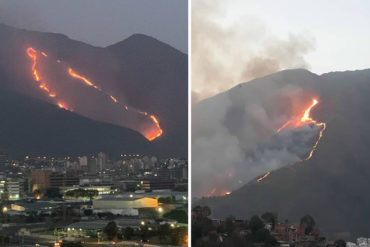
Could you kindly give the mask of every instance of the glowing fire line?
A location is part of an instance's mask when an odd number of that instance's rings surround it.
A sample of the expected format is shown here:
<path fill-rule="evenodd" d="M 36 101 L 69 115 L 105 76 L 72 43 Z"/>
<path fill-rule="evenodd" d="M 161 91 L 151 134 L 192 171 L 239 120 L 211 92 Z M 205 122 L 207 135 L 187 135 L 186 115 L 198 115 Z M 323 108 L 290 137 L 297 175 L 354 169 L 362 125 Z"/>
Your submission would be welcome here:
<path fill-rule="evenodd" d="M 38 58 L 38 51 L 29 46 L 26 51 L 28 56 L 32 59 L 32 73 L 35 80 L 40 83 L 39 88 L 48 93 L 48 96 L 52 98 L 56 98 L 57 94 L 51 91 L 47 85 L 46 81 L 42 80 L 39 71 L 37 70 Z M 94 88 L 104 94 L 108 96 L 115 103 L 119 103 L 117 98 L 105 92 L 90 80 L 83 76 L 79 74 L 70 67 L 68 69 L 68 74 L 72 77 L 81 81 L 88 86 Z M 159 137 L 163 134 L 163 130 L 161 129 L 160 124 L 156 116 L 151 115 L 149 116 L 155 127 L 157 131 L 150 131 L 143 134 L 149 141 L 151 141 Z M 57 105 L 57 106 L 66 110 L 72 111 L 72 109 L 62 102 L 58 101 L 54 103 Z M 130 110 L 143 115 L 148 116 L 148 113 L 137 110 L 130 108 Z M 123 108 L 127 111 L 129 111 L 129 107 L 127 105 L 123 105 Z M 44 57 L 48 57 L 48 55 L 42 51 L 40 52 Z M 58 58 L 57 63 L 62 63 Z"/>
<path fill-rule="evenodd" d="M 299 163 L 306 161 L 312 158 L 313 154 L 316 150 L 326 128 L 326 123 L 322 122 L 318 122 L 311 117 L 310 115 L 312 108 L 316 106 L 319 103 L 317 99 L 313 99 L 311 104 L 303 113 L 300 119 L 294 123 L 293 119 L 288 121 L 276 131 L 279 133 L 282 130 L 286 128 L 291 125 L 295 128 L 302 126 L 305 124 L 310 124 L 310 123 L 315 125 L 321 127 L 318 138 L 314 144 L 307 157 L 299 161 Z M 261 177 L 257 179 L 258 184 L 260 182 L 269 176 L 271 172 L 269 171 Z"/>

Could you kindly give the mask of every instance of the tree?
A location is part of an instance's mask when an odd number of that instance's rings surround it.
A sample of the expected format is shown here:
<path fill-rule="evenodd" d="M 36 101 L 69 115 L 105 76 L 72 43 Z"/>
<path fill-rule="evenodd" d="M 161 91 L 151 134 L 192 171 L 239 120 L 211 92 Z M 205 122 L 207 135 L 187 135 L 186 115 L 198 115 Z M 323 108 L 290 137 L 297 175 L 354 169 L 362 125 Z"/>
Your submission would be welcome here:
<path fill-rule="evenodd" d="M 124 237 L 128 240 L 131 240 L 132 236 L 133 238 L 134 233 L 134 229 L 130 227 L 126 227 L 123 232 Z"/>
<path fill-rule="evenodd" d="M 197 217 L 207 217 L 211 215 L 211 211 L 209 207 L 207 206 L 196 206 L 192 209 L 192 213 Z"/>
<path fill-rule="evenodd" d="M 99 195 L 99 192 L 96 190 L 88 190 L 80 189 L 77 189 L 73 190 L 67 191 L 65 195 L 68 197 L 75 198 L 89 198 L 91 200 L 95 197 Z"/>
<path fill-rule="evenodd" d="M 252 236 L 253 242 L 258 243 L 265 243 L 265 245 L 269 246 L 277 244 L 277 242 L 275 238 L 270 234 L 269 230 L 268 230 L 264 228 L 257 230 Z"/>
<path fill-rule="evenodd" d="M 91 216 L 93 214 L 93 210 L 91 209 L 85 209 L 84 211 L 84 215 L 87 216 Z"/>
<path fill-rule="evenodd" d="M 274 230 L 275 229 L 275 225 L 277 220 L 277 215 L 273 213 L 269 212 L 265 212 L 267 213 L 264 213 L 261 217 L 263 221 L 267 223 L 271 223 L 271 230 Z"/>
<path fill-rule="evenodd" d="M 180 223 L 187 223 L 188 219 L 188 217 L 187 213 L 183 210 L 180 210 L 176 209 L 164 214 L 163 217 L 166 218 L 175 220 Z"/>
<path fill-rule="evenodd" d="M 38 189 L 37 189 L 33 191 L 33 195 L 36 199 L 40 199 L 41 197 L 41 191 Z"/>
<path fill-rule="evenodd" d="M 115 222 L 113 221 L 112 221 L 108 223 L 107 226 L 104 227 L 103 232 L 107 235 L 108 239 L 108 240 L 112 240 L 116 237 L 118 232 L 118 228 Z"/>
<path fill-rule="evenodd" d="M 82 247 L 84 246 L 80 243 L 76 242 L 62 242 L 61 247 Z"/>
<path fill-rule="evenodd" d="M 337 247 L 346 247 L 346 242 L 343 240 L 337 240 L 334 242 L 334 246 Z"/>
<path fill-rule="evenodd" d="M 47 188 L 45 195 L 47 197 L 50 199 L 53 198 L 62 198 L 62 193 L 61 195 L 60 190 L 59 188 L 51 187 L 52 188 Z"/>
<path fill-rule="evenodd" d="M 9 242 L 9 237 L 7 236 L 0 236 L 0 245 L 3 245 L 7 246 L 8 245 L 10 241 Z"/>
<path fill-rule="evenodd" d="M 228 233 L 232 233 L 235 229 L 236 228 L 235 223 L 235 218 L 232 216 L 230 216 L 226 218 L 225 223 L 225 231 Z"/>
<path fill-rule="evenodd" d="M 249 225 L 253 235 L 255 233 L 259 230 L 264 228 L 264 224 L 262 220 L 256 215 L 254 217 L 253 215 L 251 219 L 250 220 Z"/>
<path fill-rule="evenodd" d="M 141 225 L 140 227 L 140 231 L 142 240 L 147 240 L 149 232 L 148 227 L 146 224 L 145 225 Z"/>
<path fill-rule="evenodd" d="M 315 225 L 316 224 L 315 221 L 312 216 L 308 215 L 306 215 L 302 217 L 300 222 L 301 226 L 303 226 L 305 230 L 305 234 L 307 235 L 310 234 L 313 229 L 313 228 Z"/>
<path fill-rule="evenodd" d="M 187 229 L 185 228 L 176 228 L 171 230 L 170 239 L 171 241 L 169 242 L 173 245 L 182 245 L 180 246 L 187 244 Z"/>
<path fill-rule="evenodd" d="M 161 203 L 167 204 L 171 204 L 176 202 L 176 200 L 175 196 L 172 196 L 168 197 L 162 197 L 158 198 L 158 202 Z"/>
<path fill-rule="evenodd" d="M 165 243 L 168 236 L 170 235 L 171 231 L 169 224 L 163 224 L 165 225 L 160 225 L 158 231 L 159 239 L 161 243 Z"/>

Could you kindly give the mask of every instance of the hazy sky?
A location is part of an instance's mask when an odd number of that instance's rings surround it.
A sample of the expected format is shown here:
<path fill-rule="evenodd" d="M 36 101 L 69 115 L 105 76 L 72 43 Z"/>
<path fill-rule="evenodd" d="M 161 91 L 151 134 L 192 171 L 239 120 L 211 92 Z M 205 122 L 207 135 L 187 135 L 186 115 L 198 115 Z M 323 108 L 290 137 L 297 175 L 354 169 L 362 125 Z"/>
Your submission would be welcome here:
<path fill-rule="evenodd" d="M 28 29 L 42 31 L 56 32 L 65 34 L 71 38 L 98 46 L 106 46 L 122 40 L 135 33 L 140 33 L 149 35 L 169 44 L 182 51 L 187 53 L 188 33 L 188 4 L 187 0 L 78 0 L 0 0 L 0 22 L 11 25 Z"/>
<path fill-rule="evenodd" d="M 309 33 L 315 40 L 315 49 L 311 52 L 307 54 L 306 59 L 312 71 L 318 73 L 340 70 L 349 70 L 370 68 L 370 17 L 369 13 L 370 7 L 370 1 L 356 0 L 338 0 L 322 1 L 318 0 L 302 1 L 279 0 L 279 1 L 267 0 L 249 1 L 239 1 L 242 6 L 230 6 L 237 15 L 242 15 L 246 13 L 258 17 L 268 25 L 270 31 L 277 35 L 285 36 L 289 33 Z"/>
<path fill-rule="evenodd" d="M 235 0 L 231 1 L 215 0 L 198 0 L 192 5 L 193 51 L 198 54 L 193 55 L 192 71 L 196 72 L 192 75 L 194 95 L 199 99 L 221 92 L 239 83 L 283 69 L 303 67 L 319 74 L 332 71 L 352 70 L 370 68 L 370 17 L 369 13 L 370 1 L 356 0 L 348 1 L 344 0 L 328 1 L 313 0 L 309 1 L 273 0 Z"/>

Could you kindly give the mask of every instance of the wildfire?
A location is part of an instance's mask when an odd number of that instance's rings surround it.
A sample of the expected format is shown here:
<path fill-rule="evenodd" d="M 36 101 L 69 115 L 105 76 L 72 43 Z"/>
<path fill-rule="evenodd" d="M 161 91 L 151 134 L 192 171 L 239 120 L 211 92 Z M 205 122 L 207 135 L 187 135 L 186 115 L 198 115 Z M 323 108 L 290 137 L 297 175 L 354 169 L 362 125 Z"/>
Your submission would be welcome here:
<path fill-rule="evenodd" d="M 68 108 L 64 103 L 58 102 L 57 104 L 59 108 L 67 110 L 70 110 Z"/>
<path fill-rule="evenodd" d="M 47 85 L 46 81 L 41 79 L 41 78 L 37 69 L 37 51 L 31 47 L 28 47 L 26 51 L 28 56 L 32 59 L 32 68 L 31 66 L 33 76 L 36 82 L 39 82 L 39 88 L 47 93 L 49 97 L 54 98 L 57 96 L 56 93 L 52 92 Z M 63 103 L 63 107 L 60 106 L 59 103 L 55 103 L 60 107 L 64 109 L 71 110 L 64 104 Z M 47 57 L 47 54 L 43 52 L 41 54 L 46 57 Z"/>
<path fill-rule="evenodd" d="M 208 193 L 207 197 L 211 197 L 212 196 L 216 193 L 217 189 L 215 188 L 213 188 L 209 194 Z"/>
<path fill-rule="evenodd" d="M 39 71 L 37 70 L 38 60 L 38 51 L 31 47 L 28 47 L 26 51 L 28 56 L 32 59 L 32 73 L 35 80 L 40 83 L 39 88 L 47 93 L 50 98 L 56 98 L 57 94 L 50 89 L 45 80 L 41 79 Z M 70 67 L 68 67 L 68 73 L 71 77 L 79 80 L 83 82 L 84 84 L 97 90 L 109 97 L 114 103 L 119 103 L 116 97 L 105 92 L 91 81 L 84 76 L 78 73 Z M 151 114 L 149 117 L 153 123 L 153 127 L 147 130 L 144 130 L 142 134 L 150 141 L 151 141 L 159 137 L 163 134 L 163 130 L 161 129 L 159 121 L 157 117 Z M 128 105 L 123 105 L 123 107 L 126 111 L 130 110 L 142 115 L 148 116 L 148 112 L 143 112 L 127 106 Z M 66 110 L 72 111 L 72 109 L 65 104 L 58 101 L 53 102 L 59 107 Z M 45 52 L 41 51 L 40 54 L 45 57 L 49 57 Z M 62 63 L 58 58 L 57 63 Z"/>
<path fill-rule="evenodd" d="M 270 171 L 268 172 L 261 177 L 257 179 L 257 182 L 260 182 L 270 175 L 271 172 Z"/>
<path fill-rule="evenodd" d="M 163 134 L 163 130 L 161 128 L 158 120 L 156 116 L 152 115 L 150 115 L 150 119 L 151 119 L 155 127 L 154 129 L 152 128 L 148 130 L 144 131 L 143 135 L 150 141 L 152 141 L 157 138 L 161 136 Z M 69 75 L 70 75 L 74 78 L 81 80 L 87 85 L 94 88 L 99 91 L 110 97 L 111 100 L 115 103 L 119 103 L 116 97 L 106 93 L 96 85 L 90 80 L 74 71 L 71 67 L 68 70 Z M 132 107 L 131 110 L 136 112 L 137 113 L 147 116 L 148 114 L 147 112 L 143 112 L 138 110 L 134 110 Z M 125 104 L 124 106 L 125 110 L 129 111 L 129 109 Z"/>
<path fill-rule="evenodd" d="M 32 67 L 32 71 L 34 78 L 36 81 L 40 81 L 40 76 L 39 78 L 38 72 L 36 68 L 37 62 L 37 54 L 36 50 L 35 50 L 31 47 L 30 46 L 27 50 L 28 57 L 29 56 L 32 60 L 33 62 Z"/>
<path fill-rule="evenodd" d="M 303 158 L 300 162 L 306 161 L 312 158 L 313 154 L 317 148 L 320 141 L 326 128 L 326 123 L 322 122 L 318 122 L 311 117 L 310 115 L 312 108 L 316 106 L 319 103 L 317 99 L 313 99 L 311 104 L 306 108 L 300 117 L 288 121 L 277 130 L 278 133 L 282 130 L 288 127 L 290 127 L 295 128 L 300 127 L 306 124 L 312 124 L 316 126 L 321 127 L 318 138 L 315 142 L 307 157 Z M 260 182 L 270 175 L 271 172 L 268 172 L 261 177 L 257 179 L 257 182 Z"/>
<path fill-rule="evenodd" d="M 118 102 L 116 98 L 114 96 L 110 96 L 110 97 L 116 104 Z"/>
<path fill-rule="evenodd" d="M 91 86 L 95 88 L 99 88 L 96 86 L 90 81 L 86 78 L 76 73 L 72 68 L 68 68 L 68 71 L 69 75 L 70 75 L 75 78 L 78 79 L 83 80 L 81 81 L 85 82 L 86 85 Z"/>

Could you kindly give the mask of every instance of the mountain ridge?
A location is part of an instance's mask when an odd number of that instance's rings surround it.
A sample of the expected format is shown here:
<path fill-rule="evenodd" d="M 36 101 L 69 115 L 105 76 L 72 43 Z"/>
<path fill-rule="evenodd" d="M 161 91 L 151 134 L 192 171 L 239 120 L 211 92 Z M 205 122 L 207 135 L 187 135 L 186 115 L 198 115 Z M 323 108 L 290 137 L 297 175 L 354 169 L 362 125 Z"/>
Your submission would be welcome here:
<path fill-rule="evenodd" d="M 160 48 L 154 55 L 150 49 L 145 49 L 142 54 L 125 55 L 124 53 L 119 56 L 107 48 L 101 47 L 95 47 L 80 41 L 71 40 L 67 35 L 45 32 L 38 32 L 19 29 L 0 24 L 0 34 L 2 38 L 0 42 L 0 77 L 2 87 L 22 94 L 41 99 L 45 99 L 34 85 L 30 70 L 30 60 L 26 55 L 26 48 L 32 46 L 46 53 L 68 65 L 91 80 L 105 91 L 113 95 L 131 107 L 156 115 L 164 131 L 163 135 L 152 143 L 156 150 L 162 150 L 161 154 L 169 156 L 180 156 L 185 157 L 187 153 L 187 119 L 187 56 L 179 51 L 175 53 L 175 49 L 164 43 L 149 36 L 143 35 L 137 35 L 142 39 L 146 40 L 147 44 L 155 43 Z M 162 64 L 156 65 L 153 60 L 146 64 L 147 68 L 144 74 L 138 66 L 137 61 L 142 61 L 149 57 L 154 57 L 165 53 L 176 54 Z M 127 45 L 124 39 L 120 44 L 125 43 L 126 49 L 130 49 L 131 44 Z M 169 71 L 174 65 L 178 67 L 173 71 Z M 147 77 L 152 80 L 144 83 Z M 98 121 L 105 121 L 103 116 Z M 172 95 L 164 98 L 165 94 Z M 161 82 L 153 84 L 157 81 Z"/>
<path fill-rule="evenodd" d="M 227 196 L 206 198 L 201 199 L 195 203 L 210 206 L 214 217 L 226 217 L 231 214 L 239 218 L 248 218 L 254 214 L 261 214 L 267 211 L 277 212 L 281 220 L 288 219 L 297 223 L 303 215 L 310 214 L 314 217 L 319 228 L 330 237 L 352 240 L 360 236 L 368 236 L 368 224 L 366 220 L 370 215 L 367 209 L 370 205 L 370 200 L 366 195 L 369 191 L 370 183 L 367 178 L 370 174 L 370 170 L 367 165 L 370 157 L 367 151 L 370 141 L 368 122 L 370 113 L 368 95 L 370 91 L 370 69 L 355 71 L 337 72 L 318 76 L 304 76 L 292 70 L 257 79 L 253 85 L 243 87 L 245 91 L 235 89 L 214 98 L 211 103 L 222 101 L 224 96 L 231 101 L 234 108 L 238 106 L 248 107 L 251 102 L 256 102 L 264 107 L 269 116 L 275 116 L 270 109 L 274 109 L 278 116 L 285 115 L 290 116 L 290 112 L 294 112 L 294 106 L 305 105 L 307 100 L 317 97 L 320 102 L 312 112 L 313 119 L 326 123 L 327 127 L 317 149 L 311 159 L 295 165 L 289 165 L 271 172 L 269 176 L 258 184 L 253 180 L 240 186 Z M 292 96 L 293 91 L 289 91 L 288 96 L 293 97 L 293 101 L 285 101 L 283 97 L 277 96 L 277 100 L 265 100 L 279 93 L 279 83 L 286 85 L 290 88 L 299 88 L 297 96 Z M 205 101 L 201 107 L 202 114 L 208 115 L 203 110 L 218 111 L 211 107 L 209 101 Z M 202 166 L 193 160 L 193 174 L 198 172 L 197 166 Z M 253 101 L 246 100 L 252 94 Z M 200 114 L 199 109 L 195 109 L 195 114 Z M 201 136 L 202 129 L 195 134 Z M 238 136 L 240 132 L 231 133 Z M 259 103 L 257 98 L 263 98 Z M 194 114 L 193 119 L 198 116 Z M 225 167 L 232 165 L 228 163 Z M 279 104 L 285 106 L 281 108 Z M 274 125 L 275 130 L 278 125 Z"/>

